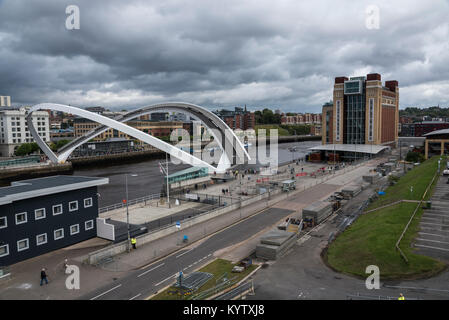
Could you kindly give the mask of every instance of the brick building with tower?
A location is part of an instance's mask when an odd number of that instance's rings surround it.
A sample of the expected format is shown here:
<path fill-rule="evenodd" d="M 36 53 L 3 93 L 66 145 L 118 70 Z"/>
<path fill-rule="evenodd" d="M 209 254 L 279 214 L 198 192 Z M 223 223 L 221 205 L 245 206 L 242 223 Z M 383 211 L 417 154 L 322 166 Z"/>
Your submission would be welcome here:
<path fill-rule="evenodd" d="M 366 76 L 346 78 L 348 77 L 335 77 L 333 96 L 333 101 L 324 105 L 322 109 L 322 144 L 363 144 L 395 146 L 398 138 L 399 106 L 399 92 L 398 81 L 394 80 L 387 81 L 382 86 L 381 74 L 373 73 Z"/>

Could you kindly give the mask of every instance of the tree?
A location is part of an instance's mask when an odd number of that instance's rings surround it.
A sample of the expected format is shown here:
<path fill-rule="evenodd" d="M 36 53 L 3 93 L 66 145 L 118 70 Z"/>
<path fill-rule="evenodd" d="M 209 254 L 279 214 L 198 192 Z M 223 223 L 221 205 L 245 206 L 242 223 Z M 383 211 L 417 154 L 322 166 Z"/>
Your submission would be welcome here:
<path fill-rule="evenodd" d="M 34 143 L 25 143 L 20 145 L 15 152 L 15 155 L 18 156 L 25 156 L 30 154 L 39 150 L 39 145 L 38 147 L 37 143 L 33 142 Z"/>
<path fill-rule="evenodd" d="M 409 162 L 413 162 L 414 163 L 418 162 L 422 162 L 425 160 L 425 156 L 422 153 L 418 152 L 411 151 L 407 153 L 406 158 L 405 160 Z"/>
<path fill-rule="evenodd" d="M 58 150 L 65 145 L 70 142 L 70 140 L 62 139 L 64 140 L 60 140 L 55 143 L 51 143 L 50 148 L 53 150 L 51 151 L 56 151 Z"/>

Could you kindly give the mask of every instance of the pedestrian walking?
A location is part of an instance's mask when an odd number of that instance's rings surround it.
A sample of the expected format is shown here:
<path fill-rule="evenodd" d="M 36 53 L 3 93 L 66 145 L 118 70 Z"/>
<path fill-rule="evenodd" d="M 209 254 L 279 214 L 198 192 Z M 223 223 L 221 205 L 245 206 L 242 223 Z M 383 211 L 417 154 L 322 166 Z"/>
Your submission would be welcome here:
<path fill-rule="evenodd" d="M 137 238 L 132 237 L 131 239 L 131 243 L 133 247 L 133 249 L 137 249 L 136 246 L 136 242 L 137 244 L 136 239 Z"/>
<path fill-rule="evenodd" d="M 399 300 L 405 300 L 405 298 L 401 292 L 400 295 L 398 299 Z"/>
<path fill-rule="evenodd" d="M 44 281 L 47 283 L 45 284 L 48 284 L 47 273 L 46 275 L 45 268 L 42 268 L 40 276 L 41 278 L 40 282 L 40 286 L 42 286 Z"/>

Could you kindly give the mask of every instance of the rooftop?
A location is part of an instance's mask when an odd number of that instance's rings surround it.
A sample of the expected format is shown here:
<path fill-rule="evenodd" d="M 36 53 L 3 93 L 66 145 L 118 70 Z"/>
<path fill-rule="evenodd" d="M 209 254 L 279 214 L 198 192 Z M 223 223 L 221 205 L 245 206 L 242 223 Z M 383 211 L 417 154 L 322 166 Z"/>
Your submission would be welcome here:
<path fill-rule="evenodd" d="M 425 136 L 440 135 L 445 134 L 449 134 L 449 129 L 442 129 L 440 130 L 436 130 L 429 133 L 422 135 Z"/>
<path fill-rule="evenodd" d="M 387 146 L 378 145 L 362 144 L 326 144 L 328 145 L 323 145 L 310 148 L 309 149 L 309 150 L 316 151 L 335 151 L 350 152 L 365 153 L 372 154 L 376 154 L 384 150 L 390 148 Z"/>
<path fill-rule="evenodd" d="M 14 182 L 12 182 L 10 187 L 4 187 L 0 188 L 0 205 L 11 203 L 14 201 L 22 200 L 47 195 L 75 190 L 85 188 L 107 184 L 109 183 L 109 178 L 86 177 L 82 176 L 74 176 L 58 175 L 48 177 L 25 180 Z"/>
<path fill-rule="evenodd" d="M 202 170 L 207 172 L 208 170 L 207 168 L 203 167 L 189 167 L 191 168 L 184 169 L 169 175 L 168 178 L 173 178 L 188 174 L 197 172 Z"/>

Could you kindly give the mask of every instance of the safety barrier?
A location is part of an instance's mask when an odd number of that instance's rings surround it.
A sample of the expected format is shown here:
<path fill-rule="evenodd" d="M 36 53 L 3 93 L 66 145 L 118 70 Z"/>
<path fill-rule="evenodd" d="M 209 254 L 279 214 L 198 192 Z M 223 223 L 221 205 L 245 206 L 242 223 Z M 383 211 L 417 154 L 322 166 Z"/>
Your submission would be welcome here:
<path fill-rule="evenodd" d="M 423 201 L 434 181 L 437 176 L 439 176 L 440 172 L 438 169 L 427 187 L 421 199 L 415 209 L 413 213 L 403 231 L 395 245 L 396 250 L 398 250 L 401 256 L 405 261 L 408 264 L 409 261 L 399 246 L 401 241 L 405 234 L 415 215 L 419 208 L 420 208 Z"/>
<path fill-rule="evenodd" d="M 128 201 L 128 206 L 130 206 L 141 203 L 146 203 L 144 202 L 155 200 L 159 200 L 162 196 L 162 194 L 152 194 L 150 195 L 138 198 L 131 200 Z M 118 209 L 123 208 L 127 206 L 127 204 L 122 202 L 123 203 L 119 203 L 104 207 L 100 208 L 99 209 L 99 214 L 107 212 Z"/>

